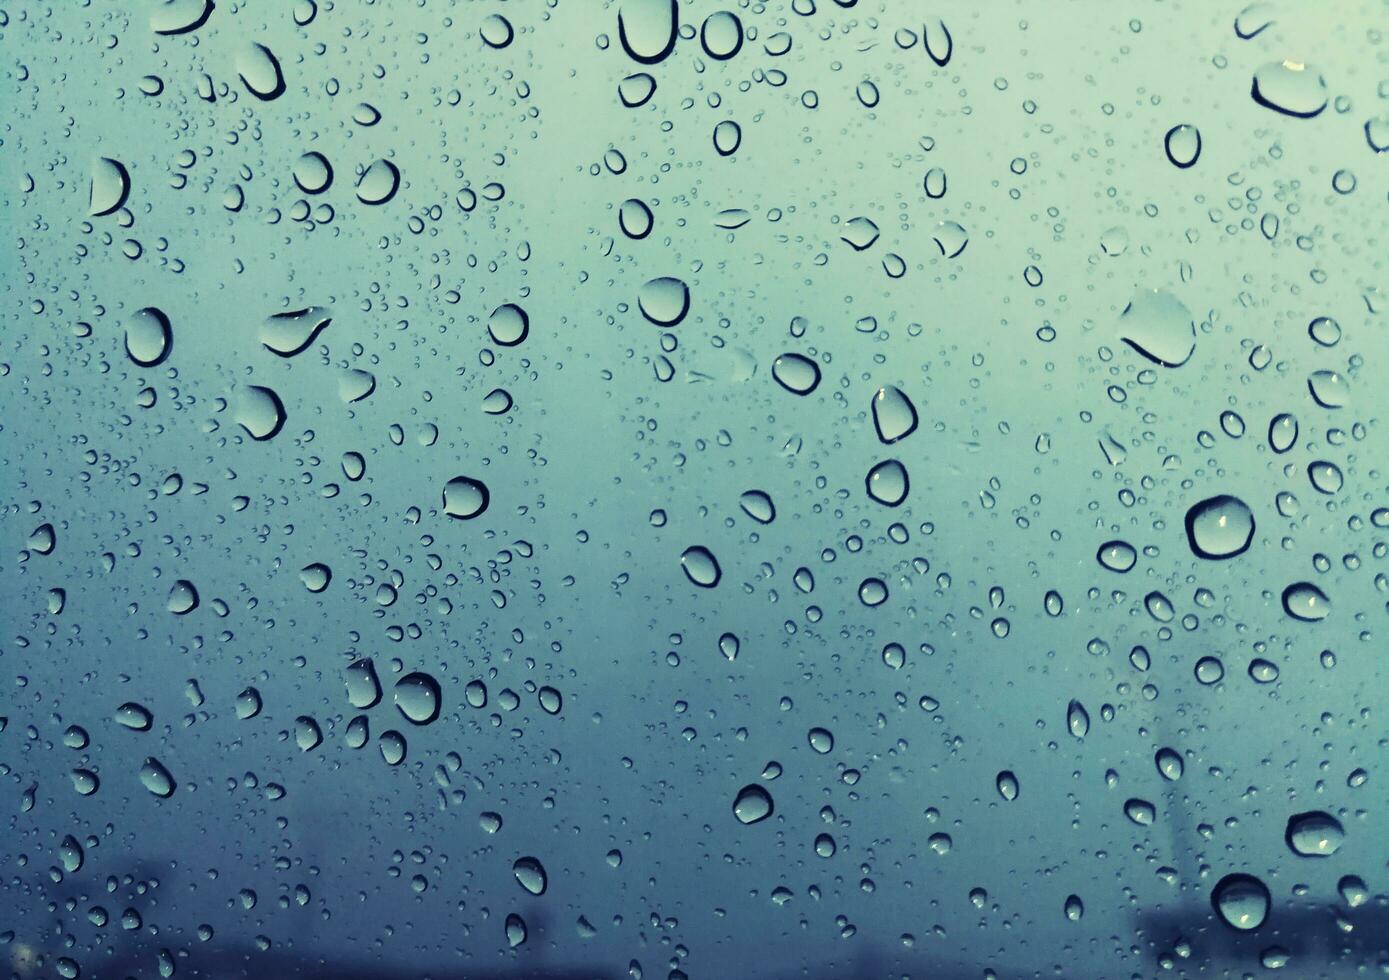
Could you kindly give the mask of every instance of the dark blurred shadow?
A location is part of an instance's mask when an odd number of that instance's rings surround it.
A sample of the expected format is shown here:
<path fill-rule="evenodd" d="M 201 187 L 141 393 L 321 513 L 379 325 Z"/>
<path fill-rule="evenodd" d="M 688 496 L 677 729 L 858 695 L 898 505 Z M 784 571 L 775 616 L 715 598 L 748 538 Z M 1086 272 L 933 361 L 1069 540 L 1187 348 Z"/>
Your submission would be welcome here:
<path fill-rule="evenodd" d="M 1351 910 L 1343 904 L 1293 906 L 1275 903 L 1262 927 L 1248 932 L 1235 931 L 1221 922 L 1208 904 L 1141 913 L 1136 921 L 1139 932 L 1158 956 L 1169 955 L 1182 943 L 1190 947 L 1189 954 L 1176 960 L 1187 972 L 1226 966 L 1257 970 L 1266 951 L 1276 948 L 1287 955 L 1289 974 L 1300 978 L 1362 975 L 1377 972 L 1377 964 L 1389 957 L 1389 908 L 1375 902 Z"/>

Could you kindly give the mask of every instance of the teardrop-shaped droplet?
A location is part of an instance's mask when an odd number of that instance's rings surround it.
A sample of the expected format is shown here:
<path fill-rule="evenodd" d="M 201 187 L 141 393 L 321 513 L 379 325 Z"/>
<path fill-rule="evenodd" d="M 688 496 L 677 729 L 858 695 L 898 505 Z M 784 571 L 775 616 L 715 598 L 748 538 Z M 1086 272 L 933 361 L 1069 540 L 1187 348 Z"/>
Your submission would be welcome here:
<path fill-rule="evenodd" d="M 250 385 L 240 389 L 235 417 L 238 424 L 256 441 L 265 441 L 271 439 L 281 431 L 286 419 L 285 408 L 277 393 L 265 386 Z"/>
<path fill-rule="evenodd" d="M 122 726 L 133 731 L 148 731 L 153 725 L 153 715 L 148 709 L 141 705 L 133 702 L 127 702 L 120 705 L 115 712 L 115 721 Z"/>
<path fill-rule="evenodd" d="M 1282 454 L 1291 450 L 1296 443 L 1299 432 L 1299 426 L 1295 417 L 1288 413 L 1281 413 L 1274 416 L 1270 422 L 1268 440 L 1270 447 L 1275 453 Z"/>
<path fill-rule="evenodd" d="M 158 760 L 152 757 L 147 757 L 144 761 L 139 772 L 139 778 L 143 786 L 153 795 L 163 798 L 170 798 L 176 790 L 176 782 L 166 767 Z"/>
<path fill-rule="evenodd" d="M 242 47 L 236 59 L 236 69 L 246 89 L 259 100 L 268 101 L 276 99 L 284 92 L 286 87 L 281 67 L 277 57 L 264 45 L 252 41 Z"/>
<path fill-rule="evenodd" d="M 1010 802 L 1017 799 L 1020 789 L 1019 782 L 1014 772 L 1010 770 L 1001 770 L 996 777 L 996 789 L 1002 799 Z"/>
<path fill-rule="evenodd" d="M 914 432 L 918 424 L 917 412 L 909 397 L 897 387 L 888 385 L 879 389 L 872 400 L 872 416 L 879 440 L 885 444 L 890 444 L 900 441 Z"/>
<path fill-rule="evenodd" d="M 320 593 L 326 590 L 331 582 L 332 574 L 330 567 L 322 563 L 312 563 L 301 568 L 300 575 L 300 580 L 308 591 L 314 593 Z"/>
<path fill-rule="evenodd" d="M 281 357 L 292 357 L 306 350 L 313 342 L 331 323 L 331 315 L 325 307 L 313 306 L 274 314 L 263 320 L 259 333 L 259 339 L 266 349 Z"/>
<path fill-rule="evenodd" d="M 346 685 L 349 703 L 355 708 L 364 709 L 373 707 L 381 700 L 382 691 L 372 658 L 361 658 L 349 665 L 345 673 Z"/>
<path fill-rule="evenodd" d="M 173 586 L 170 591 L 167 602 L 167 607 L 169 611 L 177 615 L 183 615 L 193 612 L 198 606 L 200 601 L 198 592 L 195 586 L 189 580 L 179 579 Z"/>
<path fill-rule="evenodd" d="M 1155 764 L 1158 771 L 1166 780 L 1173 781 L 1180 779 L 1184 771 L 1184 763 L 1180 754 L 1171 748 L 1163 747 L 1155 753 Z"/>
<path fill-rule="evenodd" d="M 1080 701 L 1073 699 L 1068 703 L 1067 712 L 1067 728 L 1073 736 L 1079 739 L 1085 738 L 1090 728 L 1090 717 L 1087 711 Z"/>
<path fill-rule="evenodd" d="M 394 695 L 396 707 L 407 720 L 416 725 L 428 725 L 438 718 L 442 707 L 441 689 L 437 680 L 429 674 L 422 672 L 412 672 L 400 678 L 395 684 Z"/>

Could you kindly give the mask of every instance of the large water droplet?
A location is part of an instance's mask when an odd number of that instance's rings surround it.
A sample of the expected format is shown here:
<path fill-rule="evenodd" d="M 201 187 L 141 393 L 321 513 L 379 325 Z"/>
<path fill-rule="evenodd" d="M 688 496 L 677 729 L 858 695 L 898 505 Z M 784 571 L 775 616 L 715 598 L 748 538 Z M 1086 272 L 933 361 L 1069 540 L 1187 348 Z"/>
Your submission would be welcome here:
<path fill-rule="evenodd" d="M 150 793 L 162 798 L 170 798 L 176 790 L 176 782 L 165 766 L 154 757 L 147 757 L 144 761 L 139 772 L 139 778 L 142 784 Z"/>
<path fill-rule="evenodd" d="M 1212 905 L 1219 918 L 1229 927 L 1238 931 L 1251 931 L 1259 928 L 1267 918 L 1271 902 L 1268 888 L 1258 879 L 1248 874 L 1237 873 L 1224 876 L 1212 890 L 1211 899 Z"/>
<path fill-rule="evenodd" d="M 1288 413 L 1280 413 L 1272 418 L 1270 422 L 1268 441 L 1271 449 L 1276 453 L 1280 454 L 1288 452 L 1295 444 L 1298 438 L 1299 428 L 1296 418 Z"/>
<path fill-rule="evenodd" d="M 678 278 L 670 277 L 660 277 L 649 280 L 642 286 L 638 296 L 638 305 L 643 315 L 652 323 L 661 326 L 670 327 L 679 324 L 688 311 L 690 304 L 690 294 L 687 284 Z"/>
<path fill-rule="evenodd" d="M 488 331 L 494 343 L 507 347 L 519 345 L 528 337 L 529 317 L 524 309 L 514 303 L 506 303 L 493 310 L 488 321 Z"/>
<path fill-rule="evenodd" d="M 879 389 L 872 401 L 872 414 L 878 437 L 883 444 L 891 444 L 907 437 L 917 428 L 918 418 L 914 405 L 905 393 L 895 386 L 887 386 Z"/>
<path fill-rule="evenodd" d="M 405 718 L 415 725 L 428 725 L 438 718 L 441 708 L 441 689 L 436 679 L 427 673 L 413 672 L 400 678 L 395 684 L 394 695 L 396 707 Z"/>
<path fill-rule="evenodd" d="M 1349 401 L 1349 386 L 1341 372 L 1329 370 L 1320 370 L 1312 373 L 1308 379 L 1308 389 L 1314 400 L 1322 407 L 1330 409 L 1338 409 L 1344 407 Z"/>
<path fill-rule="evenodd" d="M 1282 604 L 1285 611 L 1292 618 L 1306 622 L 1317 622 L 1325 619 L 1330 614 L 1331 604 L 1324 592 L 1316 586 L 1306 581 L 1287 586 L 1282 593 Z"/>
<path fill-rule="evenodd" d="M 766 789 L 757 784 L 750 784 L 743 787 L 736 796 L 732 807 L 735 817 L 740 823 L 748 825 L 757 823 L 773 815 L 775 807 L 773 799 Z"/>
<path fill-rule="evenodd" d="M 1285 60 L 1281 62 L 1269 62 L 1258 69 L 1252 78 L 1251 97 L 1260 105 L 1286 115 L 1301 118 L 1315 117 L 1323 111 L 1329 102 L 1325 82 L 1320 73 L 1301 63 Z"/>
<path fill-rule="evenodd" d="M 513 873 L 517 881 L 525 891 L 535 896 L 540 896 L 544 894 L 547 888 L 548 880 L 546 870 L 537 858 L 530 856 L 524 856 L 515 860 L 513 864 Z"/>
<path fill-rule="evenodd" d="M 346 686 L 349 702 L 354 708 L 365 709 L 373 707 L 381 700 L 382 691 L 372 658 L 361 658 L 349 665 L 345 672 Z"/>
<path fill-rule="evenodd" d="M 156 34 L 171 36 L 194 31 L 205 23 L 214 9 L 213 0 L 164 0 L 150 12 L 149 21 L 150 29 Z"/>
<path fill-rule="evenodd" d="M 1106 569 L 1119 573 L 1127 573 L 1135 566 L 1137 559 L 1137 553 L 1133 546 L 1123 540 L 1113 540 L 1101 545 L 1097 552 L 1097 561 Z"/>
<path fill-rule="evenodd" d="M 866 478 L 866 489 L 870 499 L 890 507 L 899 506 L 907 497 L 909 490 L 909 475 L 904 465 L 895 458 L 876 463 L 870 470 Z"/>
<path fill-rule="evenodd" d="M 1120 316 L 1120 328 L 1122 340 L 1147 359 L 1166 367 L 1179 367 L 1191 357 L 1195 346 L 1195 324 L 1187 307 L 1171 293 L 1162 289 L 1137 291 Z"/>
<path fill-rule="evenodd" d="M 127 168 L 120 162 L 112 158 L 101 157 L 94 160 L 91 167 L 91 178 L 89 202 L 89 213 L 93 216 L 104 216 L 113 213 L 124 205 L 128 197 L 130 189 L 130 178 Z"/>
<path fill-rule="evenodd" d="M 264 320 L 259 331 L 259 339 L 264 347 L 279 356 L 288 358 L 297 355 L 306 349 L 331 322 L 331 315 L 325 307 L 311 306 L 300 309 L 273 314 Z"/>
<path fill-rule="evenodd" d="M 265 441 L 271 439 L 281 431 L 286 419 L 285 408 L 277 393 L 265 386 L 250 385 L 240 389 L 235 418 L 238 424 L 256 441 Z"/>
<path fill-rule="evenodd" d="M 785 353 L 776 358 L 772 366 L 772 377 L 786 390 L 801 396 L 811 394 L 819 384 L 821 375 L 819 367 L 812 359 L 797 353 Z"/>
<path fill-rule="evenodd" d="M 701 43 L 707 55 L 716 60 L 728 60 L 738 53 L 743 43 L 743 32 L 741 23 L 736 15 L 727 11 L 718 11 L 708 16 L 701 25 L 700 36 Z"/>
<path fill-rule="evenodd" d="M 762 524 L 769 524 L 775 519 L 776 513 L 772 499 L 765 491 L 757 490 L 749 490 L 740 495 L 740 506 L 745 513 L 754 520 Z"/>
<path fill-rule="evenodd" d="M 389 160 L 379 159 L 372 163 L 363 171 L 356 184 L 356 194 L 359 200 L 365 204 L 374 206 L 384 204 L 394 197 L 399 187 L 401 175 L 396 165 Z"/>
<path fill-rule="evenodd" d="M 1285 832 L 1285 840 L 1289 848 L 1297 855 L 1307 857 L 1329 857 L 1339 850 L 1344 840 L 1344 829 L 1340 821 L 1330 814 L 1323 811 L 1312 811 L 1292 815 L 1288 820 Z"/>
<path fill-rule="evenodd" d="M 490 502 L 490 493 L 485 484 L 478 480 L 464 476 L 458 476 L 448 481 L 443 490 L 443 510 L 446 515 L 455 519 L 466 520 L 475 518 L 485 512 Z"/>
<path fill-rule="evenodd" d="M 1169 161 L 1179 168 L 1184 169 L 1191 167 L 1197 162 L 1202 148 L 1201 136 L 1196 127 L 1184 124 L 1171 127 L 1164 136 L 1164 150 Z"/>
<path fill-rule="evenodd" d="M 1073 699 L 1068 703 L 1067 712 L 1067 728 L 1073 736 L 1079 739 L 1085 738 L 1090 728 L 1090 717 L 1088 712 L 1080 701 Z"/>
<path fill-rule="evenodd" d="M 198 592 L 195 586 L 189 580 L 179 579 L 172 587 L 167 600 L 167 607 L 169 611 L 177 615 L 183 615 L 193 612 L 198 606 L 200 601 Z"/>
<path fill-rule="evenodd" d="M 704 588 L 714 588 L 721 580 L 721 568 L 713 553 L 706 547 L 697 545 L 686 548 L 681 557 L 681 565 L 688 579 L 697 586 Z"/>
<path fill-rule="evenodd" d="M 278 59 L 267 47 L 259 43 L 251 42 L 242 47 L 236 59 L 236 69 L 245 87 L 253 96 L 263 101 L 268 101 L 278 98 L 285 90 L 286 86 Z"/>
<path fill-rule="evenodd" d="M 172 351 L 173 341 L 171 325 L 167 316 L 160 310 L 154 307 L 146 307 L 135 312 L 126 320 L 125 346 L 127 354 L 131 361 L 141 367 L 154 367 L 165 361 Z"/>
<path fill-rule="evenodd" d="M 1190 548 L 1197 557 L 1214 560 L 1227 559 L 1241 554 L 1248 549 L 1255 529 L 1255 523 L 1250 508 L 1239 498 L 1222 494 L 1203 500 L 1189 508 L 1184 519 Z"/>
<path fill-rule="evenodd" d="M 665 59 L 675 47 L 678 22 L 678 0 L 623 0 L 618 16 L 618 34 L 620 43 L 630 58 L 642 64 L 656 64 Z"/>

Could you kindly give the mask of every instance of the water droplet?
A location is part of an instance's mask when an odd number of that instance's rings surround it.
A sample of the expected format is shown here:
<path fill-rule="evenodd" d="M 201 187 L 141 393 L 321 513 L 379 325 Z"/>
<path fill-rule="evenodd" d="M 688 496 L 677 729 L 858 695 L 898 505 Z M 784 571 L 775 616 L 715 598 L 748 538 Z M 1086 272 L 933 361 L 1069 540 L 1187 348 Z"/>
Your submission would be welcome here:
<path fill-rule="evenodd" d="M 1292 449 L 1298 438 L 1299 428 L 1297 420 L 1293 415 L 1286 413 L 1281 413 L 1271 418 L 1269 430 L 1268 441 L 1271 449 L 1276 453 L 1280 454 L 1285 453 Z"/>
<path fill-rule="evenodd" d="M 147 757 L 144 761 L 139 772 L 139 778 L 143 786 L 153 795 L 163 798 L 170 798 L 176 790 L 176 782 L 165 766 L 154 757 Z"/>
<path fill-rule="evenodd" d="M 879 440 L 885 444 L 892 444 L 905 438 L 914 432 L 918 424 L 918 417 L 914 405 L 905 393 L 895 386 L 887 386 L 879 389 L 872 401 L 872 415 Z"/>
<path fill-rule="evenodd" d="M 761 524 L 770 524 L 775 518 L 776 514 L 775 507 L 771 498 L 764 490 L 748 490 L 741 495 L 739 501 L 741 509 L 751 518 Z"/>
<path fill-rule="evenodd" d="M 934 167 L 927 171 L 923 179 L 923 190 L 930 199 L 940 199 L 947 193 L 947 174 L 941 167 Z"/>
<path fill-rule="evenodd" d="M 1233 496 L 1222 494 L 1205 499 L 1189 508 L 1185 517 L 1185 525 L 1190 548 L 1198 558 L 1216 560 L 1228 559 L 1244 553 L 1249 547 L 1256 526 L 1250 508 L 1241 500 Z"/>
<path fill-rule="evenodd" d="M 443 490 L 443 512 L 452 519 L 466 520 L 476 518 L 487 510 L 490 500 L 490 493 L 485 484 L 478 480 L 464 476 L 458 476 L 448 481 Z"/>
<path fill-rule="evenodd" d="M 1202 148 L 1202 138 L 1196 127 L 1185 124 L 1180 124 L 1168 130 L 1164 138 L 1165 153 L 1170 162 L 1181 169 L 1189 168 L 1197 162 Z"/>
<path fill-rule="evenodd" d="M 147 368 L 156 366 L 165 361 L 172 351 L 173 341 L 170 321 L 162 311 L 154 307 L 146 307 L 135 312 L 126 320 L 125 346 L 128 357 L 138 366 Z"/>
<path fill-rule="evenodd" d="M 192 612 L 198 607 L 200 600 L 196 587 L 188 580 L 181 579 L 176 581 L 170 591 L 167 602 L 167 607 L 169 611 L 177 615 L 185 615 Z"/>
<path fill-rule="evenodd" d="M 1010 770 L 1001 770 L 996 777 L 996 789 L 1002 799 L 1009 802 L 1017 799 L 1020 789 L 1019 782 L 1014 772 Z"/>
<path fill-rule="evenodd" d="M 145 707 L 133 702 L 127 702 L 120 705 L 116 710 L 114 718 L 117 723 L 126 728 L 135 731 L 148 731 L 153 725 L 153 714 Z"/>
<path fill-rule="evenodd" d="M 742 131 L 738 123 L 732 120 L 723 120 L 716 125 L 713 132 L 713 143 L 716 150 L 721 156 L 730 156 L 736 152 L 741 143 Z"/>
<path fill-rule="evenodd" d="M 940 251 L 941 255 L 948 259 L 956 258 L 964 251 L 969 241 L 968 233 L 962 225 L 952 220 L 941 220 L 937 225 L 932 236 Z"/>
<path fill-rule="evenodd" d="M 1106 569 L 1119 573 L 1127 573 L 1135 566 L 1137 559 L 1137 553 L 1133 546 L 1121 540 L 1113 540 L 1101 545 L 1097 553 L 1097 561 Z"/>
<path fill-rule="evenodd" d="M 1290 816 L 1285 831 L 1285 841 L 1294 854 L 1305 857 L 1328 857 L 1336 853 L 1344 842 L 1344 829 L 1341 823 L 1330 814 L 1323 811 L 1310 811 Z"/>
<path fill-rule="evenodd" d="M 528 337 L 529 320 L 526 311 L 516 304 L 506 303 L 493 310 L 488 320 L 488 331 L 494 343 L 505 347 L 517 346 Z"/>
<path fill-rule="evenodd" d="M 1289 116 L 1300 118 L 1312 118 L 1321 113 L 1329 102 L 1325 82 L 1317 71 L 1301 63 L 1286 60 L 1266 63 L 1254 73 L 1250 94 L 1257 104 Z"/>
<path fill-rule="evenodd" d="M 878 240 L 880 233 L 878 226 L 871 220 L 865 217 L 860 216 L 849 219 L 845 224 L 841 239 L 857 251 L 865 251 Z"/>
<path fill-rule="evenodd" d="M 678 0 L 623 0 L 618 16 L 618 32 L 620 44 L 630 58 L 642 64 L 656 64 L 665 59 L 672 51 L 676 43 L 678 20 Z"/>
<path fill-rule="evenodd" d="M 1151 802 L 1136 798 L 1129 798 L 1124 805 L 1124 811 L 1129 820 L 1137 825 L 1144 826 L 1153 824 L 1156 818 L 1156 809 Z"/>
<path fill-rule="evenodd" d="M 890 507 L 899 506 L 906 498 L 909 492 L 909 475 L 904 465 L 896 459 L 890 459 L 875 464 L 866 475 L 866 489 L 870 499 Z"/>
<path fill-rule="evenodd" d="M 1171 368 L 1182 366 L 1192 356 L 1195 346 L 1195 323 L 1187 307 L 1171 293 L 1162 289 L 1138 290 L 1120 315 L 1121 339 L 1137 352 L 1157 364 Z"/>
<path fill-rule="evenodd" d="M 238 720 L 250 720 L 258 716 L 263 709 L 263 699 L 259 691 L 254 687 L 245 687 L 237 696 L 234 702 L 234 710 Z"/>
<path fill-rule="evenodd" d="M 332 183 L 333 175 L 333 168 L 325 156 L 317 151 L 310 151 L 301 155 L 294 164 L 292 172 L 293 178 L 300 190 L 309 195 L 317 195 L 327 190 Z"/>
<path fill-rule="evenodd" d="M 826 754 L 833 750 L 834 740 L 832 733 L 825 728 L 817 727 L 809 730 L 807 737 L 808 743 L 812 750 L 819 754 Z"/>
<path fill-rule="evenodd" d="M 345 673 L 347 693 L 349 702 L 354 708 L 365 709 L 373 707 L 381 700 L 382 691 L 378 676 L 371 658 L 361 658 L 349 665 Z"/>
<path fill-rule="evenodd" d="M 274 314 L 263 320 L 259 334 L 260 341 L 266 349 L 281 357 L 292 357 L 306 350 L 331 322 L 331 316 L 326 308 L 313 306 Z"/>
<path fill-rule="evenodd" d="M 171 36 L 191 32 L 202 26 L 210 16 L 214 8 L 213 0 L 164 0 L 151 11 L 149 18 L 150 29 L 156 34 Z"/>
<path fill-rule="evenodd" d="M 527 926 L 523 918 L 515 913 L 509 913 L 505 920 L 505 933 L 508 946 L 514 949 L 525 943 L 528 933 Z"/>
<path fill-rule="evenodd" d="M 709 57 L 721 61 L 730 59 L 737 54 L 743 43 L 742 25 L 736 15 L 727 11 L 718 11 L 708 16 L 701 25 L 700 36 L 701 44 Z"/>
<path fill-rule="evenodd" d="M 525 891 L 534 896 L 542 896 L 547 889 L 548 881 L 546 870 L 537 858 L 530 856 L 524 856 L 515 860 L 513 864 L 513 873 L 517 881 Z"/>
<path fill-rule="evenodd" d="M 483 411 L 491 415 L 502 415 L 509 411 L 513 405 L 512 397 L 505 389 L 497 388 L 490 391 L 484 398 L 482 404 Z"/>
<path fill-rule="evenodd" d="M 1344 407 L 1349 402 L 1349 387 L 1344 377 L 1340 372 L 1328 370 L 1320 370 L 1312 373 L 1308 379 L 1308 389 L 1316 403 L 1324 408 L 1337 409 Z"/>
<path fill-rule="evenodd" d="M 1155 765 L 1161 776 L 1170 781 L 1177 781 L 1182 777 L 1184 770 L 1184 763 L 1180 754 L 1171 748 L 1163 747 L 1156 752 L 1155 759 Z"/>
<path fill-rule="evenodd" d="M 380 735 L 378 746 L 383 759 L 389 766 L 397 766 L 403 763 L 407 756 L 408 747 L 405 737 L 397 730 L 386 730 Z"/>
<path fill-rule="evenodd" d="M 681 565 L 689 581 L 702 588 L 712 588 L 718 585 L 721 578 L 721 569 L 717 560 L 710 550 L 705 547 L 696 545 L 686 549 L 681 555 Z"/>
<path fill-rule="evenodd" d="M 794 394 L 803 396 L 812 393 L 820 382 L 821 375 L 819 367 L 812 359 L 797 353 L 783 353 L 772 363 L 772 377 L 785 389 Z"/>
<path fill-rule="evenodd" d="M 618 89 L 619 97 L 623 105 L 628 108 L 635 108 L 644 105 L 655 93 L 657 86 L 656 80 L 649 74 L 644 72 L 639 72 L 624 77 L 619 83 Z"/>
<path fill-rule="evenodd" d="M 1071 921 L 1079 921 L 1083 918 L 1085 909 L 1082 899 L 1075 894 L 1071 894 L 1066 899 L 1064 903 L 1064 914 L 1067 919 Z"/>
<path fill-rule="evenodd" d="M 1338 322 L 1333 318 L 1325 316 L 1319 316 L 1310 321 L 1308 328 L 1309 337 L 1320 346 L 1327 347 L 1333 347 L 1339 342 L 1342 332 Z"/>
<path fill-rule="evenodd" d="M 254 440 L 263 441 L 271 439 L 281 431 L 286 419 L 285 409 L 278 395 L 266 386 L 250 385 L 240 389 L 235 417 L 237 422 Z"/>
<path fill-rule="evenodd" d="M 631 198 L 622 202 L 619 208 L 619 225 L 624 234 L 631 239 L 638 240 L 646 238 L 651 232 L 654 221 L 653 214 L 649 206 L 641 200 L 636 198 Z"/>
<path fill-rule="evenodd" d="M 1363 879 L 1355 875 L 1346 875 L 1338 880 L 1338 892 L 1349 908 L 1361 907 L 1369 902 L 1371 896 L 1368 888 Z"/>
<path fill-rule="evenodd" d="M 1220 920 L 1236 931 L 1252 931 L 1262 926 L 1268 915 L 1271 900 L 1267 887 L 1258 879 L 1248 874 L 1234 873 L 1221 878 L 1212 891 L 1211 898 L 1212 905 Z"/>
<path fill-rule="evenodd" d="M 378 159 L 365 168 L 358 179 L 356 186 L 356 195 L 362 203 L 374 206 L 386 203 L 394 197 L 399 187 L 401 175 L 395 164 L 385 159 Z"/>
<path fill-rule="evenodd" d="M 111 158 L 101 157 L 94 160 L 91 167 L 91 178 L 89 202 L 89 213 L 93 216 L 103 216 L 111 214 L 121 208 L 127 200 L 130 189 L 130 179 L 128 169 L 120 162 Z"/>
<path fill-rule="evenodd" d="M 1292 618 L 1306 622 L 1317 622 L 1325 619 L 1330 613 L 1331 603 L 1327 596 L 1316 586 L 1306 581 L 1290 585 L 1282 591 L 1282 604 L 1285 611 Z"/>
<path fill-rule="evenodd" d="M 880 606 L 888 599 L 889 595 L 886 583 L 881 578 L 871 577 L 863 580 L 858 587 L 858 596 L 863 605 L 870 607 Z"/>
<path fill-rule="evenodd" d="M 741 789 L 736 796 L 732 807 L 735 818 L 744 825 L 755 824 L 773 815 L 775 809 L 772 797 L 764 788 L 757 784 L 748 784 Z"/>
<path fill-rule="evenodd" d="M 1080 701 L 1073 699 L 1068 703 L 1067 712 L 1067 727 L 1071 734 L 1078 739 L 1086 738 L 1090 728 L 1090 716 Z"/>
<path fill-rule="evenodd" d="M 1219 658 L 1212 656 L 1205 656 L 1198 659 L 1194 667 L 1194 675 L 1201 684 L 1209 686 L 1222 680 L 1225 672 L 1223 663 Z"/>
<path fill-rule="evenodd" d="M 933 18 L 922 23 L 922 40 L 925 51 L 935 65 L 939 67 L 945 67 L 950 60 L 953 52 L 953 38 L 943 21 L 938 18 Z"/>
<path fill-rule="evenodd" d="M 725 632 L 719 637 L 718 646 L 721 654 L 730 662 L 737 658 L 740 648 L 740 642 L 737 636 L 733 633 Z"/>
<path fill-rule="evenodd" d="M 397 709 L 407 720 L 416 725 L 428 725 L 438 718 L 441 708 L 441 689 L 436 679 L 427 673 L 413 672 L 402 677 L 395 683 L 394 698 Z"/>
<path fill-rule="evenodd" d="M 688 312 L 690 304 L 690 293 L 686 282 L 674 277 L 660 277 L 649 280 L 642 286 L 638 296 L 638 304 L 642 313 L 651 323 L 666 327 L 672 327 L 680 323 Z"/>
<path fill-rule="evenodd" d="M 326 590 L 331 582 L 332 576 L 331 569 L 324 563 L 312 563 L 303 567 L 300 572 L 300 579 L 307 590 L 312 593 L 320 593 Z"/>
<path fill-rule="evenodd" d="M 236 58 L 236 69 L 246 89 L 256 98 L 263 101 L 275 100 L 284 92 L 286 87 L 281 67 L 277 58 L 267 47 L 251 41 L 242 47 Z"/>
<path fill-rule="evenodd" d="M 483 19 L 479 32 L 481 38 L 486 45 L 494 49 L 503 49 L 511 43 L 514 37 L 514 31 L 510 22 L 502 15 L 493 13 Z"/>

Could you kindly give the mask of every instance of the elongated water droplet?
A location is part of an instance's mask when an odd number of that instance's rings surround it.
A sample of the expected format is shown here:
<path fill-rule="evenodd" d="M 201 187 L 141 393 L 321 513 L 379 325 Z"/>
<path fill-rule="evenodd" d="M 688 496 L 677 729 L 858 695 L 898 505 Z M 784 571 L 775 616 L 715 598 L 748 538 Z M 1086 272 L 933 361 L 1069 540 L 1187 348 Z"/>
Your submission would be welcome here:
<path fill-rule="evenodd" d="M 779 385 L 793 394 L 804 396 L 813 392 L 820 382 L 821 375 L 819 367 L 812 359 L 797 353 L 785 353 L 776 358 L 772 366 L 772 375 Z"/>
<path fill-rule="evenodd" d="M 913 433 L 917 429 L 918 419 L 916 409 L 907 395 L 895 386 L 886 386 L 879 389 L 872 401 L 872 415 L 879 440 L 885 444 L 890 444 L 900 441 Z"/>
<path fill-rule="evenodd" d="M 721 578 L 721 568 L 713 553 L 706 547 L 697 545 L 686 548 L 681 557 L 681 565 L 689 581 L 702 588 L 712 588 L 718 585 Z"/>
<path fill-rule="evenodd" d="M 126 320 L 125 345 L 127 354 L 131 361 L 141 367 L 154 367 L 166 360 L 172 351 L 173 339 L 170 321 L 162 311 L 154 307 L 146 307 L 135 312 Z"/>

